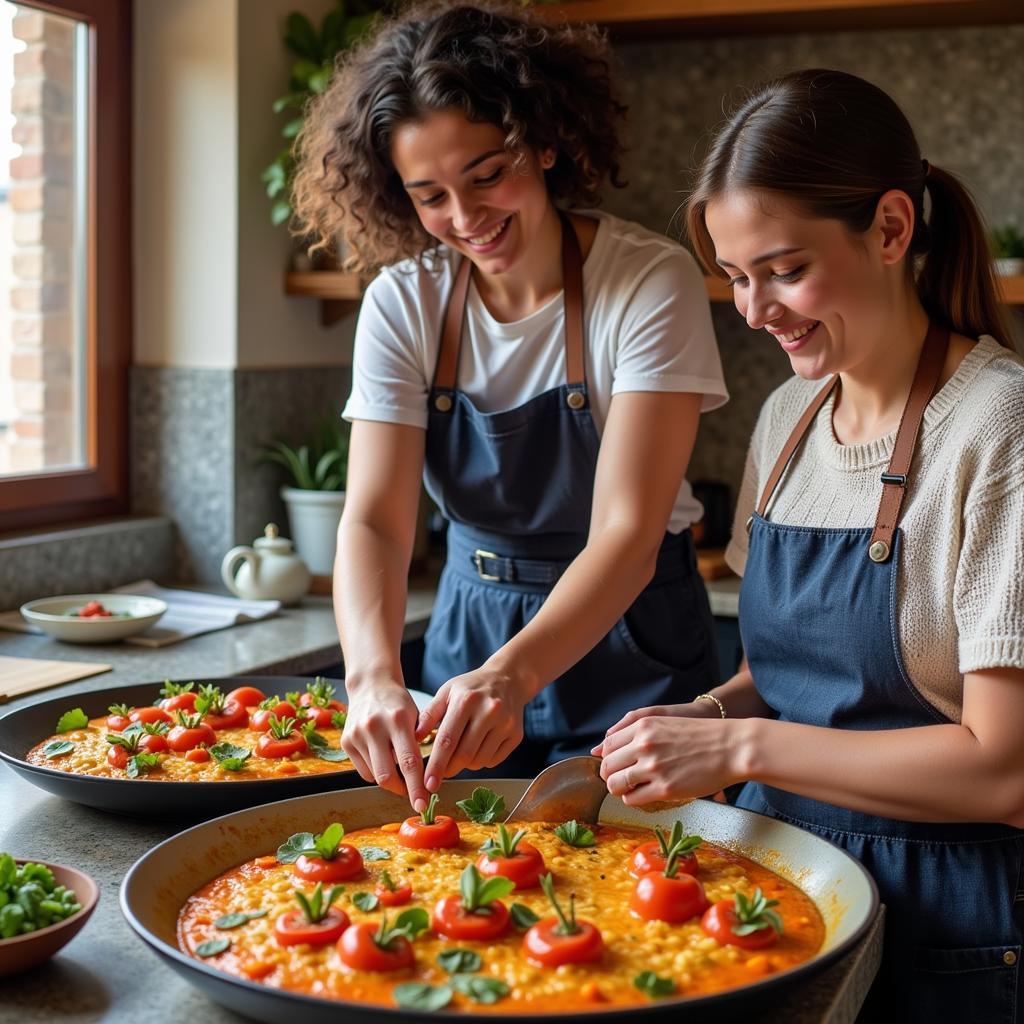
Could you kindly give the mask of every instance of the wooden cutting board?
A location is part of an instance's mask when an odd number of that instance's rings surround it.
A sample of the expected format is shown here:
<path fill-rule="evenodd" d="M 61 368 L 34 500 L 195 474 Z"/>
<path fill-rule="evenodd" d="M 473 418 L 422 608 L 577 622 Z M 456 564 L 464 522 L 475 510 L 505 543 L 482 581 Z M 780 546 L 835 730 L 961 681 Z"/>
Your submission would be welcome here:
<path fill-rule="evenodd" d="M 110 671 L 113 667 L 107 664 L 41 660 L 4 656 L 0 656 L 0 702 L 41 689 Z"/>

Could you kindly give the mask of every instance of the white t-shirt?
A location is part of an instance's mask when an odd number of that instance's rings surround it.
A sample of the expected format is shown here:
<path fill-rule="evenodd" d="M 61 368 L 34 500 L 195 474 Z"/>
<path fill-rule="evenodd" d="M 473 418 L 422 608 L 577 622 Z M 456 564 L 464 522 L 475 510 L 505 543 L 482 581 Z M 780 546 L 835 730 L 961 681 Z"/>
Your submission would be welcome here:
<path fill-rule="evenodd" d="M 703 278 L 689 252 L 663 236 L 605 213 L 587 211 L 599 224 L 583 269 L 586 374 L 591 413 L 600 437 L 614 393 L 643 391 L 703 393 L 702 412 L 717 408 L 728 401 Z M 436 259 L 422 266 L 410 259 L 386 269 L 369 285 L 362 303 L 355 338 L 352 391 L 343 414 L 346 419 L 387 422 L 427 428 L 427 400 L 440 345 L 441 322 L 458 260 L 453 251 L 441 246 Z M 564 304 L 561 292 L 525 319 L 503 324 L 492 317 L 471 282 L 456 385 L 485 413 L 514 408 L 566 381 L 564 350 Z M 700 518 L 702 510 L 684 479 L 667 528 L 677 533 Z"/>

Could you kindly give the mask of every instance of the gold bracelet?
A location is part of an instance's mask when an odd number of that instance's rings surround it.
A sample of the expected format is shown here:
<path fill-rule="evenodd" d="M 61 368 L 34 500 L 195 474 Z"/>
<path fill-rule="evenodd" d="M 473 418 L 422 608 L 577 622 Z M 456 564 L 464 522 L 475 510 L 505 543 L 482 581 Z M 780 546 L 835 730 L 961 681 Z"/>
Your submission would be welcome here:
<path fill-rule="evenodd" d="M 727 717 L 726 710 L 722 702 L 717 697 L 710 693 L 704 693 L 693 698 L 694 702 L 701 700 L 707 700 L 713 702 L 717 707 L 720 713 L 721 718 L 724 719 Z"/>

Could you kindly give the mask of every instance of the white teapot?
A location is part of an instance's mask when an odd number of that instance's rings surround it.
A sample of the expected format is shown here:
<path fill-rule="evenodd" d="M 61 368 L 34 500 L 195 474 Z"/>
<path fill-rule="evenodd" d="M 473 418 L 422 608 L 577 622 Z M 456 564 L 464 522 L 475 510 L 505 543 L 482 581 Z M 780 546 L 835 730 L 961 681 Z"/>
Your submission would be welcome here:
<path fill-rule="evenodd" d="M 312 576 L 305 563 L 292 549 L 292 541 L 278 536 L 278 525 L 271 523 L 266 526 L 264 537 L 255 539 L 254 547 L 242 546 L 235 547 L 224 556 L 221 567 L 221 576 L 226 586 L 239 597 L 250 600 L 277 599 L 285 605 L 295 604 L 309 591 Z M 244 562 L 236 574 L 233 569 L 240 559 Z"/>

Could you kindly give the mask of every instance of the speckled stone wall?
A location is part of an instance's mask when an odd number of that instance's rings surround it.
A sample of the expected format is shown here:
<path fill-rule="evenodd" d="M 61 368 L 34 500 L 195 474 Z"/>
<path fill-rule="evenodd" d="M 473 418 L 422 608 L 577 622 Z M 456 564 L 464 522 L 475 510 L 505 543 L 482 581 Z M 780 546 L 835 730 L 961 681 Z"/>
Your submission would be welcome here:
<path fill-rule="evenodd" d="M 606 197 L 607 209 L 677 237 L 682 233 L 678 213 L 694 169 L 705 149 L 709 134 L 742 88 L 774 75 L 806 67 L 831 67 L 859 74 L 888 91 L 898 101 L 914 125 L 923 153 L 931 162 L 960 174 L 971 186 L 985 215 L 993 223 L 1013 222 L 1024 227 L 1024 24 L 998 27 L 805 34 L 667 40 L 617 44 L 622 90 L 629 109 L 629 152 L 624 169 L 629 188 Z M 750 332 L 731 305 L 714 304 L 714 319 L 732 402 L 704 417 L 689 476 L 727 480 L 736 495 L 750 433 L 764 398 L 791 373 L 786 355 L 762 333 Z M 1016 314 L 1018 348 L 1024 348 L 1024 318 Z"/>
<path fill-rule="evenodd" d="M 285 475 L 278 467 L 258 462 L 261 448 L 274 439 L 303 442 L 320 418 L 340 411 L 350 386 L 350 371 L 340 367 L 287 370 L 222 370 L 136 367 L 132 377 L 132 511 L 138 514 L 168 515 L 178 525 L 174 578 L 183 581 L 218 582 L 220 561 L 227 550 L 239 543 L 250 544 L 269 521 L 275 521 L 286 531 L 286 516 L 278 491 Z"/>

